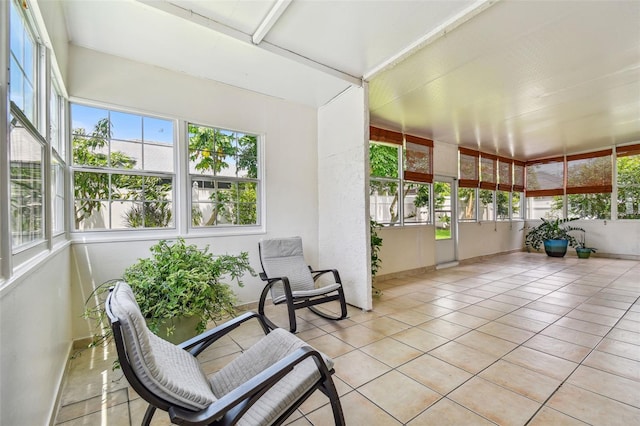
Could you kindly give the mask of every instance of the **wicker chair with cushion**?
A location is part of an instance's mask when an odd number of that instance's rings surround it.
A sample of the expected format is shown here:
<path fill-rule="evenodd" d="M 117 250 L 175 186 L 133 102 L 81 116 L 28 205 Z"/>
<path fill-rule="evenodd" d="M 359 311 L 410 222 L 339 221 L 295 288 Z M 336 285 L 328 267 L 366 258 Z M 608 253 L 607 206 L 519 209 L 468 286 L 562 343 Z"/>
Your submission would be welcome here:
<path fill-rule="evenodd" d="M 272 329 L 278 326 L 265 315 L 265 306 L 267 295 L 271 294 L 272 301 L 275 305 L 285 303 L 287 304 L 290 332 L 295 333 L 297 327 L 295 313 L 296 309 L 308 308 L 316 314 L 328 319 L 339 320 L 347 317 L 347 310 L 343 288 L 340 276 L 336 269 L 314 270 L 306 264 L 303 253 L 301 237 L 289 237 L 291 238 L 264 239 L 259 242 L 259 255 L 263 271 L 260 275 L 261 279 L 267 282 L 262 292 L 259 302 L 258 311 Z M 333 301 L 338 301 L 341 313 L 337 316 L 320 310 L 314 306 Z M 321 276 L 331 273 L 334 282 L 323 286 L 317 285 Z"/>
<path fill-rule="evenodd" d="M 158 337 L 149 331 L 130 287 L 124 282 L 119 282 L 112 289 L 106 301 L 106 311 L 111 323 L 119 361 L 125 376 L 132 387 L 149 405 L 142 423 L 148 426 L 157 408 L 168 412 L 172 423 L 190 425 L 277 425 L 282 423 L 312 394 L 319 388 L 330 400 L 336 425 L 345 425 L 339 398 L 332 380 L 333 361 L 287 331 L 280 329 L 270 331 L 260 316 L 254 313 L 246 313 L 179 345 L 172 344 Z M 220 370 L 207 378 L 195 357 L 217 340 L 252 318 L 259 321 L 266 335 Z"/>

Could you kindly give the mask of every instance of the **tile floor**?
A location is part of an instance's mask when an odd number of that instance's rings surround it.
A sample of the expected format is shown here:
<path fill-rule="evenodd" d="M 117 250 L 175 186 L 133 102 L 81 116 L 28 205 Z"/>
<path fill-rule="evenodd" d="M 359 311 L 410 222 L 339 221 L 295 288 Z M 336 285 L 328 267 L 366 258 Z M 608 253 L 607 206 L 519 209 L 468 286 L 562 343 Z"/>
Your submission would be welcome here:
<path fill-rule="evenodd" d="M 335 379 L 348 425 L 629 425 L 640 423 L 640 262 L 599 258 L 580 260 L 572 256 L 557 260 L 540 254 L 514 253 L 470 264 L 401 279 L 386 280 L 377 285 L 384 294 L 375 300 L 372 313 L 350 308 L 350 318 L 339 322 L 324 321 L 307 311 L 300 311 L 299 336 L 335 359 Z M 56 423 L 60 425 L 139 425 L 146 405 L 129 387 L 119 371 L 112 371 L 113 351 L 103 348 L 85 351 L 70 362 Z M 207 373 L 215 371 L 259 338 L 259 328 L 247 325 L 208 349 L 200 358 Z M 289 420 L 290 425 L 328 425 L 333 423 L 327 399 L 317 391 Z M 169 424 L 167 413 L 157 412 L 153 424 Z M 279 323 L 287 324 L 279 307 L 272 310 Z"/>

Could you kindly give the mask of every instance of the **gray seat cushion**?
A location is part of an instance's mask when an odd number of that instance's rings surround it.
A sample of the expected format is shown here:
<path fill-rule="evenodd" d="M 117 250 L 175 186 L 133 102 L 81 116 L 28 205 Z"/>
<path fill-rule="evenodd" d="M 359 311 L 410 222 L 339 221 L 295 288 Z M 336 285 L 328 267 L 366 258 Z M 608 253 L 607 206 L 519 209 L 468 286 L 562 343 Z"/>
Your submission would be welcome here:
<path fill-rule="evenodd" d="M 113 313 L 117 316 L 120 322 L 128 355 L 133 369 L 141 382 L 159 397 L 179 407 L 194 410 L 201 410 L 217 400 L 210 387 L 208 380 L 196 358 L 186 351 L 158 337 L 149 331 L 129 285 L 123 282 L 119 282 L 113 291 L 110 305 Z"/>
<path fill-rule="evenodd" d="M 301 347 L 309 345 L 284 329 L 275 329 L 254 345 L 215 374 L 210 377 L 211 386 L 216 396 L 220 398 L 256 375 Z M 312 387 L 321 376 L 313 359 L 308 358 L 295 367 L 292 371 L 269 390 L 254 404 L 237 424 L 247 426 L 266 425 L 270 424 L 302 395 Z M 325 363 L 329 369 L 333 368 L 333 360 L 322 354 Z"/>

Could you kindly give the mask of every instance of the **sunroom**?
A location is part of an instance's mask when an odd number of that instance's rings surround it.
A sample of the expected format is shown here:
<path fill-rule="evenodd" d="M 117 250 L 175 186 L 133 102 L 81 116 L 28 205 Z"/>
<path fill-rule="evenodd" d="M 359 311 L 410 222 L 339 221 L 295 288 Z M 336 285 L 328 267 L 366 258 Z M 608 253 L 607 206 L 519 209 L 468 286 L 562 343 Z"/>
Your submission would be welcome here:
<path fill-rule="evenodd" d="M 561 398 L 601 403 L 604 411 L 624 425 L 640 419 L 640 384 L 638 281 L 640 255 L 640 4 L 631 1 L 563 2 L 460 1 L 456 2 L 266 0 L 262 1 L 8 0 L 0 5 L 1 89 L 0 210 L 0 424 L 92 423 L 97 417 L 60 417 L 69 358 L 91 333 L 91 326 L 82 316 L 86 300 L 96 286 L 115 278 L 159 241 L 183 238 L 216 254 L 248 252 L 251 264 L 259 271 L 258 242 L 267 237 L 301 236 L 309 264 L 338 268 L 342 276 L 351 318 L 330 325 L 302 316 L 308 336 L 344 365 L 369 367 L 357 377 L 337 368 L 346 419 L 385 419 L 391 424 L 418 424 L 462 412 L 466 421 L 523 424 L 567 417 L 587 423 L 599 422 L 595 415 L 553 403 Z M 576 217 L 596 255 L 584 263 L 571 251 L 560 261 L 524 251 L 525 228 L 547 217 Z M 470 395 L 488 388 L 521 401 L 519 417 L 500 417 L 475 403 Z M 491 375 L 506 364 L 514 376 L 539 378 L 549 390 L 532 397 Z M 568 368 L 557 376 L 524 367 L 516 357 L 537 350 Z M 235 289 L 242 310 L 255 307 L 264 283 L 247 275 L 244 287 Z M 372 288 L 370 219 L 379 224 L 380 262 Z M 324 403 L 308 405 L 292 422 L 323 424 Z M 423 399 L 414 406 L 410 395 L 382 396 L 371 383 L 414 389 Z M 422 376 L 424 370 L 447 372 L 451 367 L 460 381 L 444 386 Z M 479 351 L 476 360 L 496 356 L 485 364 L 466 367 L 455 352 L 444 353 L 446 344 L 463 349 L 460 358 Z M 579 355 L 554 352 L 557 341 L 578 346 Z M 101 423 L 119 424 L 99 402 Z M 599 380 L 626 390 L 621 394 L 590 383 Z M 198 134 L 214 134 L 216 143 L 198 145 Z M 211 159 L 223 156 L 224 167 L 210 166 Z M 593 360 L 619 360 L 607 369 Z M 569 305 L 550 293 L 569 295 Z M 505 352 L 486 354 L 486 344 Z"/>

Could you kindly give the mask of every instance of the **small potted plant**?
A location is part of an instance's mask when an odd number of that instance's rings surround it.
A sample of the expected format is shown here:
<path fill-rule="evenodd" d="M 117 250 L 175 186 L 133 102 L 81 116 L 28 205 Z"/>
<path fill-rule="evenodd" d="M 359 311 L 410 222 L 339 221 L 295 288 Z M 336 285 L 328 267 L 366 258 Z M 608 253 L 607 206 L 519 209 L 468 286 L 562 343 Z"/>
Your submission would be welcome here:
<path fill-rule="evenodd" d="M 208 251 L 209 247 L 201 249 L 194 245 L 187 245 L 183 238 L 178 238 L 173 244 L 163 239 L 150 248 L 152 257 L 141 259 L 126 269 L 122 278 L 131 286 L 137 301 L 151 331 L 174 343 L 179 343 L 204 331 L 209 321 L 235 315 L 236 297 L 230 285 L 224 282 L 224 278 L 228 277 L 242 287 L 241 277 L 246 273 L 256 276 L 250 265 L 247 252 L 242 252 L 239 256 L 227 255 L 215 256 Z M 96 333 L 92 345 L 94 346 L 109 340 L 111 336 L 110 327 L 104 328 L 102 324 L 105 318 L 104 303 L 108 290 L 116 280 L 111 280 L 98 287 L 88 301 L 99 300 L 96 304 L 87 308 L 84 317 L 96 320 Z M 95 292 L 104 297 L 95 298 Z"/>
<path fill-rule="evenodd" d="M 596 248 L 588 247 L 586 245 L 586 231 L 583 230 L 580 236 L 580 240 L 575 248 L 578 258 L 585 259 L 589 258 L 591 254 L 596 252 Z"/>
<path fill-rule="evenodd" d="M 568 246 L 574 247 L 578 246 L 578 242 L 574 236 L 569 233 L 572 231 L 585 231 L 582 228 L 566 225 L 567 222 L 577 220 L 577 218 L 558 219 L 558 218 L 549 220 L 542 218 L 542 223 L 534 227 L 530 228 L 525 238 L 525 245 L 528 250 L 533 249 L 537 251 L 543 245 L 547 255 L 553 257 L 564 257 Z"/>

